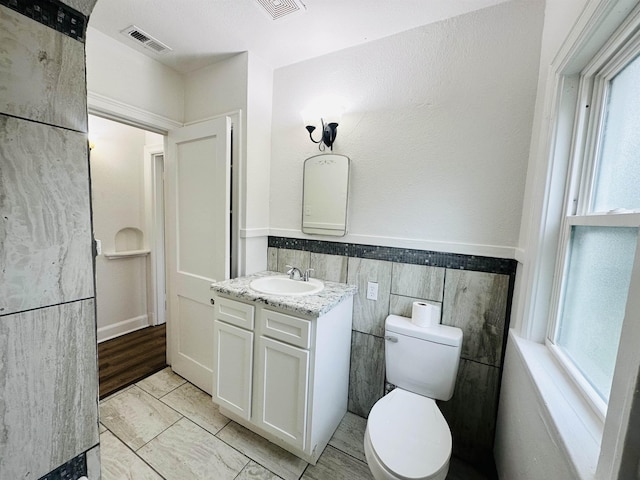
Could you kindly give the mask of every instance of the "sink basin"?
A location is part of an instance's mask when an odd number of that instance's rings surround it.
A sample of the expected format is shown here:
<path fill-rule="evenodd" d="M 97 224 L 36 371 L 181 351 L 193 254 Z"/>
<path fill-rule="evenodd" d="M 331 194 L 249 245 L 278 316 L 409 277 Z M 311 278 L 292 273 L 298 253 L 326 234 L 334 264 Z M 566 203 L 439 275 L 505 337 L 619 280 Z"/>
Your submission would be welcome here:
<path fill-rule="evenodd" d="M 271 276 L 258 278 L 250 282 L 249 287 L 254 290 L 261 293 L 276 295 L 299 296 L 314 294 L 320 292 L 324 287 L 323 282 L 317 279 L 309 279 L 309 281 L 295 280 L 289 279 L 288 276 L 282 275 L 280 276 Z"/>

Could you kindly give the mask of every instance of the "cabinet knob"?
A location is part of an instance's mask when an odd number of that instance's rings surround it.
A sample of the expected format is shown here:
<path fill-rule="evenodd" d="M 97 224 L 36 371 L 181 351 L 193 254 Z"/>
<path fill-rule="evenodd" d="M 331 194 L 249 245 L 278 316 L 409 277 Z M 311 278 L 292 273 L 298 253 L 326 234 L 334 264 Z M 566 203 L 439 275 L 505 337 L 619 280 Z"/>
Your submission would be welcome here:
<path fill-rule="evenodd" d="M 215 301 L 212 297 L 210 300 L 211 305 L 214 305 L 215 303 Z"/>

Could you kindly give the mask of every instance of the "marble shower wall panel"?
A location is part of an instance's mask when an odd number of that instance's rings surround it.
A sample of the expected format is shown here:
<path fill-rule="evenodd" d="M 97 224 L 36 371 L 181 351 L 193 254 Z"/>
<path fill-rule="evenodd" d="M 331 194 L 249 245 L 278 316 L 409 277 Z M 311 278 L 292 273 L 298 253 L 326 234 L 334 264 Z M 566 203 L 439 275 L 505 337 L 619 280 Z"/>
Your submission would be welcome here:
<path fill-rule="evenodd" d="M 19 117 L 87 133 L 87 118 L 84 44 L 62 34 L 0 4 L 0 112 Z"/>
<path fill-rule="evenodd" d="M 453 453 L 467 461 L 474 464 L 481 464 L 492 458 L 500 376 L 499 368 L 463 359 L 460 364 L 453 397 L 448 402 L 438 402 L 439 406 L 449 425 L 453 438 Z"/>
<path fill-rule="evenodd" d="M 384 339 L 376 336 L 361 333 L 356 331 L 352 331 L 351 360 L 350 370 L 348 411 L 366 418 L 376 401 L 382 397 L 384 393 L 385 372 L 384 349 Z"/>
<path fill-rule="evenodd" d="M 80 12 L 86 16 L 89 16 L 93 9 L 95 5 L 97 0 L 62 0 L 62 4 L 63 3 Z"/>
<path fill-rule="evenodd" d="M 348 261 L 348 270 L 347 283 L 357 285 L 358 291 L 354 297 L 353 320 L 353 330 L 381 337 L 384 336 L 384 323 L 389 311 L 392 266 L 391 262 L 350 257 Z M 368 282 L 378 283 L 378 300 L 370 300 L 366 298 Z"/>
<path fill-rule="evenodd" d="M 93 286 L 87 147 L 85 134 L 0 115 L 0 315 L 92 297 L 94 293 Z"/>
<path fill-rule="evenodd" d="M 37 479 L 83 452 L 92 448 L 98 443 L 96 342 L 93 300 L 84 300 L 7 316 L 0 317 L 0 383 L 2 390 L 0 403 L 0 479 Z"/>
<path fill-rule="evenodd" d="M 395 294 L 440 302 L 442 302 L 443 296 L 445 272 L 445 268 L 397 263 L 393 263 L 391 293 Z"/>
<path fill-rule="evenodd" d="M 344 256 L 315 253 L 311 253 L 310 264 L 310 268 L 314 269 L 312 276 L 319 279 L 343 283 L 347 283 L 347 273 L 348 259 Z"/>
<path fill-rule="evenodd" d="M 462 357 L 468 359 L 495 366 L 500 366 L 504 337 L 509 285 L 509 276 L 505 275 L 480 272 L 447 269 L 446 273 L 442 323 L 461 328 L 464 333 L 462 353 Z"/>

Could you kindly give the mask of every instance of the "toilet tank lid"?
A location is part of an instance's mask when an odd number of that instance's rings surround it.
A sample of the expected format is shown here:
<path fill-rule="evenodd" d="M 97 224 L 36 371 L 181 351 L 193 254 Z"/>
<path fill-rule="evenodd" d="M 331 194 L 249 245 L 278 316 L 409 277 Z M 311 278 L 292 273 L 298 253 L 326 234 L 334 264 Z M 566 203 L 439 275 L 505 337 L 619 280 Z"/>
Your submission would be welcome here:
<path fill-rule="evenodd" d="M 394 315 L 389 315 L 386 320 L 385 325 L 386 330 L 392 332 L 444 345 L 458 347 L 462 344 L 463 333 L 460 328 L 443 325 L 438 325 L 431 327 L 421 327 L 412 323 L 410 318 Z"/>

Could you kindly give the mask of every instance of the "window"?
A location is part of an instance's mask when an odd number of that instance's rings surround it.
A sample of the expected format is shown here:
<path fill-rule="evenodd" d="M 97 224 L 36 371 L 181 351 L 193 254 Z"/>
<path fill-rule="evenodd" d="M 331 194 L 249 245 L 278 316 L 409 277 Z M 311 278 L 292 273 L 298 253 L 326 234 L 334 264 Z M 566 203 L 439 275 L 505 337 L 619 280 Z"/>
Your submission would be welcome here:
<path fill-rule="evenodd" d="M 640 99 L 640 46 L 637 41 L 634 48 L 619 49 L 615 54 L 600 55 L 582 72 L 578 97 L 578 113 L 574 130 L 572 167 L 565 197 L 565 215 L 562 223 L 554 290 L 554 321 L 548 333 L 548 344 L 599 412 L 604 417 L 609 398 L 637 243 L 640 220 Z"/>

